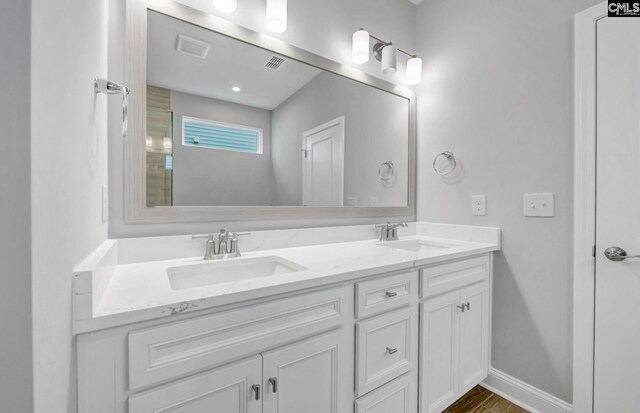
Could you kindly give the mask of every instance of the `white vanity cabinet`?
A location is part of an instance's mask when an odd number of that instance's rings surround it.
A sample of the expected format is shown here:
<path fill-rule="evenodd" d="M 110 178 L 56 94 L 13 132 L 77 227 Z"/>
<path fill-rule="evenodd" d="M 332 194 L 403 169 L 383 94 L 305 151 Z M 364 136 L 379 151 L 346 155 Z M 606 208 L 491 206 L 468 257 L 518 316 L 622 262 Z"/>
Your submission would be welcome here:
<path fill-rule="evenodd" d="M 474 256 L 388 274 L 381 274 L 220 307 L 85 333 L 78 336 L 78 391 L 79 413 L 149 413 L 162 412 L 197 413 L 210 411 L 232 413 L 439 413 L 487 376 L 489 364 L 491 253 Z"/>
<path fill-rule="evenodd" d="M 482 256 L 423 269 L 421 276 L 423 300 L 420 305 L 421 332 L 420 401 L 420 413 L 438 413 L 444 410 L 467 391 L 487 377 L 489 368 L 490 298 L 490 287 L 491 259 L 490 255 Z"/>
<path fill-rule="evenodd" d="M 350 405 L 349 395 L 345 391 L 348 356 L 345 340 L 341 331 L 321 335 L 270 351 L 230 365 L 131 396 L 129 400 L 129 413 L 153 413 L 161 411 L 169 411 L 179 413 L 200 413 L 210 411 L 229 413 L 346 413 Z"/>

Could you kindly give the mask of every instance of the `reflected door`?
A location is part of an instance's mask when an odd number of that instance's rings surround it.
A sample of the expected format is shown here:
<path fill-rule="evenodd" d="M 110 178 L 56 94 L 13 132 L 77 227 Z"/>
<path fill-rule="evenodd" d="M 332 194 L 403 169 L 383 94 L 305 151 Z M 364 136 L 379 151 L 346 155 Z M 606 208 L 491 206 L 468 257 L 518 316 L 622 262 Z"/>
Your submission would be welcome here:
<path fill-rule="evenodd" d="M 640 254 L 640 185 L 637 180 L 640 174 L 640 76 L 640 18 L 604 18 L 597 22 L 597 185 L 596 230 L 595 353 L 594 372 L 594 412 L 638 412 L 640 404 L 640 258 L 629 258 L 621 260 L 610 260 L 603 254 L 607 248 L 615 246 L 625 249 L 629 255 Z"/>
<path fill-rule="evenodd" d="M 344 170 L 344 116 L 303 133 L 303 206 L 343 206 Z"/>

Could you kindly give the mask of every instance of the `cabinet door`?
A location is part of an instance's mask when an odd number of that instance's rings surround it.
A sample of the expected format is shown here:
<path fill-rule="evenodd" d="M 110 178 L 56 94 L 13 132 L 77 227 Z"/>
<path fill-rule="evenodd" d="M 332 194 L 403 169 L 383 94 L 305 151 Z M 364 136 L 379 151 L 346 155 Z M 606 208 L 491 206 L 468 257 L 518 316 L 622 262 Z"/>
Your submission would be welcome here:
<path fill-rule="evenodd" d="M 465 311 L 459 314 L 460 324 L 460 394 L 465 393 L 488 376 L 489 335 L 489 295 L 488 282 L 485 281 L 462 289 L 460 303 L 466 306 Z"/>
<path fill-rule="evenodd" d="M 458 398 L 459 393 L 458 382 L 458 333 L 459 291 L 455 291 L 434 297 L 421 304 L 421 349 L 422 353 L 420 371 L 420 413 L 428 413 L 441 412 Z"/>
<path fill-rule="evenodd" d="M 340 330 L 326 334 L 274 350 L 263 354 L 263 367 L 264 371 L 263 384 L 265 389 L 263 408 L 265 413 L 346 413 L 351 404 L 351 399 L 345 398 L 352 396 L 353 378 L 349 378 L 348 362 L 349 352 L 346 330 Z"/>
<path fill-rule="evenodd" d="M 262 378 L 262 361 L 260 355 L 247 360 L 214 370 L 131 396 L 129 400 L 129 413 L 153 413 L 160 412 L 183 413 L 219 412 L 230 413 L 262 413 L 262 401 L 260 397 L 256 400 L 257 394 L 252 386 L 261 384 Z"/>

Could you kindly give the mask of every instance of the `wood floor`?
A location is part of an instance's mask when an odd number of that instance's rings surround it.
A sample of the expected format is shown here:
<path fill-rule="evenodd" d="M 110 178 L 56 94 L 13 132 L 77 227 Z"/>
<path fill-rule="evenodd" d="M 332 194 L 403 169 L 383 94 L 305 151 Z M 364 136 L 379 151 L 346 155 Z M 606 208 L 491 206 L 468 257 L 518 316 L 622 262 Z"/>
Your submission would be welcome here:
<path fill-rule="evenodd" d="M 514 404 L 503 398 L 480 386 L 476 386 L 446 410 L 442 413 L 528 413 L 528 411 Z"/>

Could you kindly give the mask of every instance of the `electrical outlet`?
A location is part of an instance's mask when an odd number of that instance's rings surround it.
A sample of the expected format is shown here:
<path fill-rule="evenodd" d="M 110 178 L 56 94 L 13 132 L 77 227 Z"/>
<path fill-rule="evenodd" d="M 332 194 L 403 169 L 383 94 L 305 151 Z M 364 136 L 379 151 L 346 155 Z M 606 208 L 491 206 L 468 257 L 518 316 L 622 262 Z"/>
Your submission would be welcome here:
<path fill-rule="evenodd" d="M 537 194 L 524 194 L 523 198 L 524 216 L 527 217 L 552 217 L 555 215 L 554 206 L 554 193 L 539 193 Z"/>
<path fill-rule="evenodd" d="M 354 207 L 358 206 L 358 201 L 357 197 L 348 197 L 347 200 L 347 206 L 351 206 Z"/>
<path fill-rule="evenodd" d="M 486 195 L 473 195 L 472 198 L 472 215 L 481 216 L 485 216 L 486 214 Z"/>
<path fill-rule="evenodd" d="M 370 200 L 370 206 L 374 207 L 378 206 L 378 198 L 376 197 L 371 197 Z"/>

